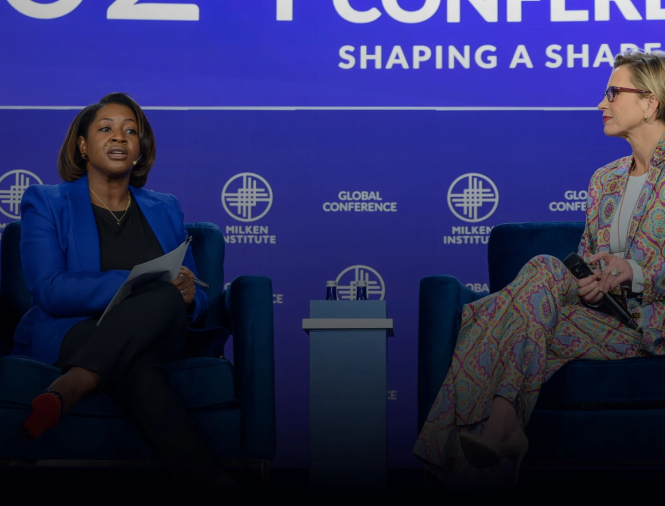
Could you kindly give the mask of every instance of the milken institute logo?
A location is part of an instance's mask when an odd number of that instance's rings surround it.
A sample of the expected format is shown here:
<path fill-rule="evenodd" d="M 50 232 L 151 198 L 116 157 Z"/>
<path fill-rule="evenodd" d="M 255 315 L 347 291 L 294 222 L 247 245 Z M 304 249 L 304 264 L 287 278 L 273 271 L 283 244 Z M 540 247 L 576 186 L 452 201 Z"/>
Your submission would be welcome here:
<path fill-rule="evenodd" d="M 28 171 L 19 169 L 8 172 L 0 178 L 0 211 L 6 216 L 12 219 L 20 219 L 20 206 L 23 194 L 30 184 L 43 184 L 40 178 L 34 174 Z"/>
<path fill-rule="evenodd" d="M 263 177 L 253 173 L 240 173 L 228 180 L 223 189 L 221 197 L 222 203 L 227 213 L 236 220 L 243 222 L 254 222 L 265 216 L 271 208 L 273 201 L 273 192 L 268 182 Z M 276 244 L 276 235 L 270 235 L 268 226 L 250 225 L 230 225 L 225 228 L 225 241 L 229 244 Z"/>
<path fill-rule="evenodd" d="M 476 173 L 469 173 L 456 178 L 449 188 L 447 196 L 448 204 L 451 211 L 457 218 L 466 222 L 475 223 L 483 221 L 490 217 L 497 209 L 499 202 L 499 192 L 493 181 L 484 175 Z M 489 240 L 489 235 L 493 227 L 489 226 L 452 226 L 451 236 L 444 236 L 443 240 L 444 244 L 456 245 L 467 244 L 487 244 Z"/>
<path fill-rule="evenodd" d="M 448 204 L 451 211 L 455 216 L 464 221 L 474 223 L 483 221 L 491 216 L 497 208 L 499 203 L 499 194 L 496 185 L 487 177 L 481 174 L 474 173 L 470 173 L 459 177 L 452 183 L 448 191 Z M 457 211 L 461 210 L 461 214 Z"/>
<path fill-rule="evenodd" d="M 262 177 L 256 174 L 250 173 L 242 173 L 233 177 L 227 182 L 222 191 L 222 201 L 224 208 L 230 216 L 239 221 L 246 222 L 252 222 L 260 219 L 267 214 L 272 205 L 273 199 L 272 189 L 266 180 Z"/>
<path fill-rule="evenodd" d="M 370 267 L 363 265 L 354 265 L 344 270 L 337 276 L 336 280 L 338 284 L 337 291 L 339 300 L 356 300 L 356 283 L 362 280 L 367 281 L 367 299 L 383 300 L 385 296 L 385 284 L 383 279 L 377 271 Z"/>

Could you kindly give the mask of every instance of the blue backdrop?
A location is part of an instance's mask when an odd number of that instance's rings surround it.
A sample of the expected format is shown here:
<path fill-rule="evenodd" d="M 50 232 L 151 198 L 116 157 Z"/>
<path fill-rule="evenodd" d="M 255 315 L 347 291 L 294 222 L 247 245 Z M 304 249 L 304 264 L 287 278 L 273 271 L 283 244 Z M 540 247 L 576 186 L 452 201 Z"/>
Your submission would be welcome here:
<path fill-rule="evenodd" d="M 589 107 L 599 102 L 613 54 L 632 44 L 653 49 L 661 46 L 665 9 L 662 0 L 213 0 L 144 2 L 136 0 L 59 0 L 55 2 L 27 0 L 4 0 L 0 2 L 0 95 L 6 105 L 85 105 L 98 99 L 101 88 L 132 91 L 145 106 L 482 106 Z M 158 21 L 164 18 L 189 21 Z"/>
<path fill-rule="evenodd" d="M 588 180 L 595 169 L 630 152 L 625 141 L 604 137 L 598 105 L 610 73 L 611 56 L 628 43 L 657 48 L 665 24 L 665 6 L 659 0 L 609 1 L 427 0 L 287 0 L 163 2 L 161 6 L 129 1 L 60 0 L 56 1 L 0 0 L 0 136 L 4 156 L 0 174 L 0 228 L 18 217 L 16 196 L 27 183 L 57 184 L 55 160 L 66 131 L 78 109 L 111 91 L 129 91 L 145 107 L 157 138 L 158 158 L 146 188 L 176 194 L 189 221 L 213 221 L 227 233 L 226 280 L 242 274 L 268 275 L 274 283 L 278 450 L 275 466 L 306 466 L 308 456 L 308 337 L 300 328 L 310 300 L 324 298 L 325 281 L 336 279 L 348 290 L 360 278 L 370 281 L 370 298 L 385 298 L 396 329 L 389 346 L 389 462 L 392 467 L 418 466 L 410 452 L 416 436 L 417 316 L 419 279 L 431 274 L 452 274 L 476 290 L 487 290 L 486 241 L 492 226 L 509 221 L 582 221 Z M 162 16 L 189 20 L 154 20 Z"/>

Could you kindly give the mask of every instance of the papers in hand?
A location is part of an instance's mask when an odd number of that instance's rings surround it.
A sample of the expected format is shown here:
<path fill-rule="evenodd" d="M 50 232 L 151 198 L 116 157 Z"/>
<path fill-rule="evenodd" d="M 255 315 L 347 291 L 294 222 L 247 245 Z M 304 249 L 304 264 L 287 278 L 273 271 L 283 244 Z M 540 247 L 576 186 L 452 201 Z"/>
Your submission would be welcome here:
<path fill-rule="evenodd" d="M 181 267 L 188 247 L 192 239 L 190 236 L 177 248 L 167 254 L 148 262 L 134 266 L 127 279 L 116 293 L 97 323 L 98 326 L 109 311 L 126 298 L 135 290 L 147 283 L 153 281 L 173 281 L 178 275 Z"/>

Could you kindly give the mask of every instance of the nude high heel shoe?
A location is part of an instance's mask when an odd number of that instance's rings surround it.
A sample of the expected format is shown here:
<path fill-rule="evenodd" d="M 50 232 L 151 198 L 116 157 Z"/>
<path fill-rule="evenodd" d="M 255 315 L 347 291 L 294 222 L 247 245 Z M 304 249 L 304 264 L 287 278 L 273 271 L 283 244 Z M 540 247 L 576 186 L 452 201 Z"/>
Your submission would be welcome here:
<path fill-rule="evenodd" d="M 498 463 L 501 459 L 508 458 L 513 458 L 516 464 L 515 477 L 515 483 L 517 482 L 517 478 L 522 460 L 527 452 L 529 445 L 528 440 L 522 428 L 518 428 L 507 440 L 501 442 L 486 435 L 480 436 L 465 432 L 459 434 L 459 438 L 462 449 L 469 463 L 474 467 L 481 469 L 490 467 Z"/>

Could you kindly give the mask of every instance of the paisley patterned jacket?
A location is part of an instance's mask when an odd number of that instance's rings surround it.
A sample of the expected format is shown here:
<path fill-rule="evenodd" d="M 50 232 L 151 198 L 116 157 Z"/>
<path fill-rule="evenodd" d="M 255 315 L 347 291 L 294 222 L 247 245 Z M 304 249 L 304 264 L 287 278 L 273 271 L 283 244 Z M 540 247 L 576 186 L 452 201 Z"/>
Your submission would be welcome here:
<path fill-rule="evenodd" d="M 645 351 L 655 354 L 665 354 L 664 336 L 665 330 L 665 135 L 658 144 L 651 161 L 646 181 L 640 194 L 629 226 L 626 258 L 632 259 L 641 267 L 644 277 L 644 291 L 640 294 L 634 294 L 624 287 L 620 287 L 617 294 L 624 299 L 629 311 L 643 330 L 642 347 Z M 609 252 L 611 224 L 620 204 L 621 197 L 626 185 L 633 157 L 629 155 L 601 168 L 595 172 L 590 181 L 587 204 L 585 230 L 577 253 L 588 262 L 593 254 L 603 251 Z M 604 261 L 600 267 L 604 269 L 606 265 Z"/>

